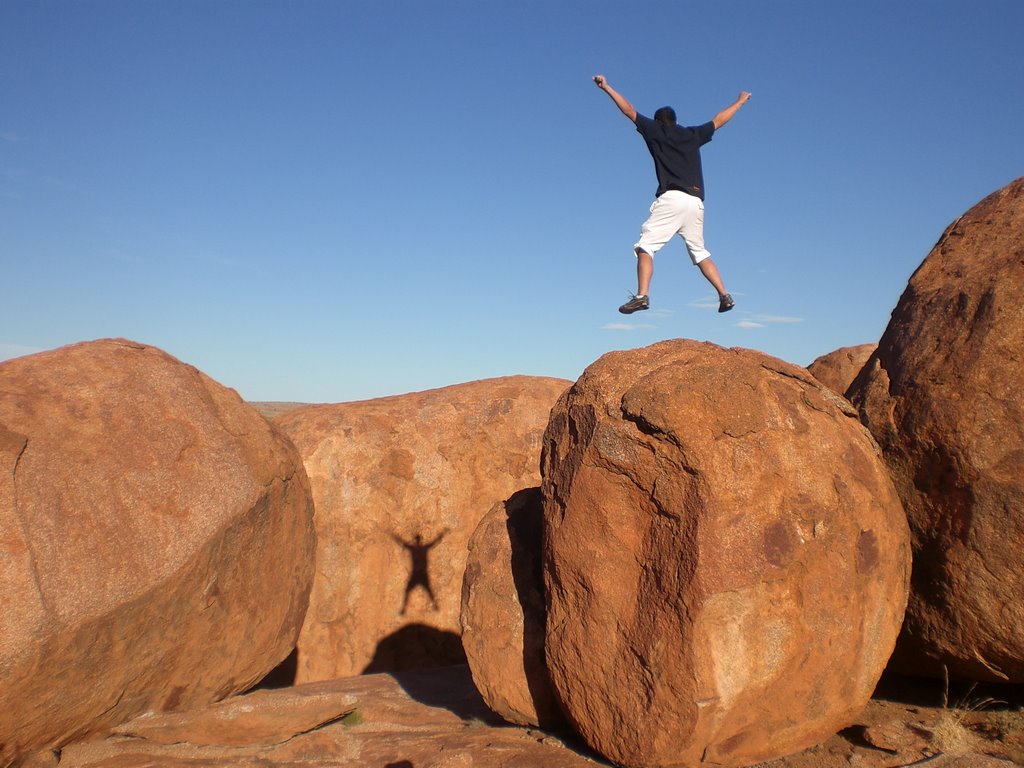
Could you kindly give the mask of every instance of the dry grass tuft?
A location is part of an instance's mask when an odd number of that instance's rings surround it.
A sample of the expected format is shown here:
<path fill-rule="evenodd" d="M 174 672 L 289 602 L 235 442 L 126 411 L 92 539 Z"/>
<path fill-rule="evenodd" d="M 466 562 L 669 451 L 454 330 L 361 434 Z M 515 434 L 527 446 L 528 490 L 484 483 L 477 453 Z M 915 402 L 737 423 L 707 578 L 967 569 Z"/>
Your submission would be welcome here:
<path fill-rule="evenodd" d="M 979 750 L 981 742 L 980 738 L 965 721 L 966 711 L 951 709 L 944 709 L 940 715 L 937 723 L 931 730 L 930 745 L 935 751 L 950 755 L 961 755 Z"/>
<path fill-rule="evenodd" d="M 930 745 L 936 751 L 952 755 L 958 755 L 981 750 L 983 740 L 969 722 L 972 714 L 1006 703 L 990 697 L 982 698 L 970 698 L 974 690 L 974 685 L 953 705 L 949 706 L 949 677 L 946 671 L 942 710 L 936 724 L 931 730 Z"/>

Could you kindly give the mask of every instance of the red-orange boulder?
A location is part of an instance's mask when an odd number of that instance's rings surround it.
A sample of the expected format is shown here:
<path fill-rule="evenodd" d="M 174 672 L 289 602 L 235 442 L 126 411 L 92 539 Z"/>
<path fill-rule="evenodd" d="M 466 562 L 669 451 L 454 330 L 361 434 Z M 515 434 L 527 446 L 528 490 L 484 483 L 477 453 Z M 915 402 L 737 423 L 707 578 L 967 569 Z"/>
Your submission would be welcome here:
<path fill-rule="evenodd" d="M 867 702 L 893 648 L 902 619 L 910 565 L 908 531 L 899 500 L 875 444 L 847 402 L 820 384 L 804 369 L 752 351 L 675 339 L 637 350 L 607 354 L 589 367 L 552 410 L 542 462 L 545 519 L 543 568 L 548 605 L 545 651 L 552 682 L 566 715 L 591 746 L 616 763 L 628 766 L 741 766 L 791 753 L 824 740 L 852 721 Z"/>
<path fill-rule="evenodd" d="M 461 589 L 468 539 L 487 510 L 520 489 L 539 486 L 540 444 L 551 407 L 570 382 L 559 379 L 517 376 L 467 383 L 434 390 L 366 401 L 299 408 L 278 417 L 276 422 L 291 437 L 302 456 L 313 488 L 318 538 L 317 569 L 309 610 L 299 640 L 296 682 L 308 682 L 369 672 L 465 662 L 459 631 Z"/>
<path fill-rule="evenodd" d="M 541 564 L 542 502 L 539 488 L 529 488 L 494 506 L 481 521 L 470 540 L 462 593 L 461 623 L 463 644 L 475 684 L 489 708 L 511 723 L 552 727 L 562 723 L 563 719 L 548 676 L 544 658 L 545 611 Z"/>
<path fill-rule="evenodd" d="M 200 707 L 254 685 L 293 649 L 307 604 L 315 545 L 310 491 L 299 456 L 286 438 L 230 390 L 157 349 L 121 339 L 76 345 L 0 363 L 0 591 L 4 594 L 0 623 L 0 765 L 7 765 L 31 749 L 60 746 L 147 712 Z"/>
<path fill-rule="evenodd" d="M 978 680 L 1024 682 L 1024 571 L 1021 567 L 1021 543 L 1024 539 L 1024 209 L 1024 177 L 986 198 L 950 225 L 910 279 L 875 353 L 848 392 L 881 446 L 908 515 L 913 536 L 914 569 L 906 622 L 893 665 L 919 675 L 950 675 Z"/>
<path fill-rule="evenodd" d="M 843 347 L 825 355 L 820 356 L 808 366 L 809 372 L 822 383 L 838 394 L 845 396 L 848 388 L 876 348 L 878 344 L 864 344 L 856 346 Z"/>

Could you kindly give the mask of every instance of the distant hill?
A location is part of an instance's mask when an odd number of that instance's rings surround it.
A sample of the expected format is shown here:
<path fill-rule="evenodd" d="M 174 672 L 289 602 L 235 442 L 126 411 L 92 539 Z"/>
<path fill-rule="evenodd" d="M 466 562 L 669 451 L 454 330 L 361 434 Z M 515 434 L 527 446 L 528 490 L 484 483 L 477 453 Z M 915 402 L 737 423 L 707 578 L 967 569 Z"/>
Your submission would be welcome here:
<path fill-rule="evenodd" d="M 306 403 L 284 402 L 250 402 L 249 404 L 267 419 L 273 419 L 284 413 L 303 406 L 307 405 Z"/>

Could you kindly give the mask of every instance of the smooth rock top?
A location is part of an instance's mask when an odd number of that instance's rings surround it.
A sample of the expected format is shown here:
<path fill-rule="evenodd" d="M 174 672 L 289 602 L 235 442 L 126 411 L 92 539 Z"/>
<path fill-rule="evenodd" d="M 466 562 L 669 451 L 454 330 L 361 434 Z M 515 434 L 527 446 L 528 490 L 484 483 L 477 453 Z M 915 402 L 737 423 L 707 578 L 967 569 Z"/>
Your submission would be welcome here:
<path fill-rule="evenodd" d="M 850 389 L 850 397 L 881 446 L 906 509 L 914 538 L 913 586 L 905 628 L 895 656 L 900 670 L 942 677 L 946 668 L 951 675 L 980 680 L 1024 682 L 1024 572 L 1021 568 L 1020 543 L 1024 538 L 1024 199 L 1024 177 L 988 197 L 951 224 L 911 278 L 874 355 Z"/>
<path fill-rule="evenodd" d="M 825 355 L 820 356 L 808 366 L 809 372 L 822 383 L 838 394 L 845 395 L 849 387 L 871 355 L 877 348 L 877 344 L 863 344 L 858 346 L 843 347 Z"/>
<path fill-rule="evenodd" d="M 297 683 L 410 667 L 448 664 L 465 661 L 459 634 L 461 589 L 468 540 L 481 518 L 495 505 L 521 489 L 538 486 L 541 439 L 552 405 L 571 382 L 552 378 L 516 376 L 467 383 L 429 391 L 359 402 L 304 407 L 288 412 L 275 421 L 298 446 L 313 487 L 318 537 L 317 570 L 310 607 L 299 642 Z"/>
<path fill-rule="evenodd" d="M 0 765 L 27 748 L 62 744 L 147 711 L 199 706 L 252 686 L 290 652 L 307 606 L 315 544 L 310 490 L 299 457 L 287 439 L 229 390 L 158 349 L 126 340 L 108 340 L 76 345 L 0 363 L 0 586 L 5 606 L 0 615 Z"/>
<path fill-rule="evenodd" d="M 748 765 L 803 749 L 849 724 L 868 700 L 892 650 L 902 620 L 910 568 L 906 520 L 876 446 L 847 403 L 802 369 L 756 352 L 676 339 L 636 350 L 607 354 L 588 368 L 552 411 L 542 461 L 545 526 L 544 576 L 548 602 L 546 652 L 552 683 L 569 718 L 591 746 L 616 763 L 628 766 Z"/>

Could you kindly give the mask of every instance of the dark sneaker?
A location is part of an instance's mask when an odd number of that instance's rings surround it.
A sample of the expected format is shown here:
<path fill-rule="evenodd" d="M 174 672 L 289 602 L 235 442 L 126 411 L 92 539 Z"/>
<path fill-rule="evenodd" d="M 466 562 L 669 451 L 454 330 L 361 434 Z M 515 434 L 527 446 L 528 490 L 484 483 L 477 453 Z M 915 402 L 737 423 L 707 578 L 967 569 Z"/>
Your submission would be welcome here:
<path fill-rule="evenodd" d="M 649 307 L 649 297 L 646 295 L 634 295 L 628 302 L 619 307 L 619 312 L 625 314 L 630 314 L 636 311 L 643 310 L 647 310 Z"/>
<path fill-rule="evenodd" d="M 718 312 L 721 313 L 729 311 L 734 307 L 735 303 L 730 294 L 727 293 L 720 297 L 720 302 Z"/>

